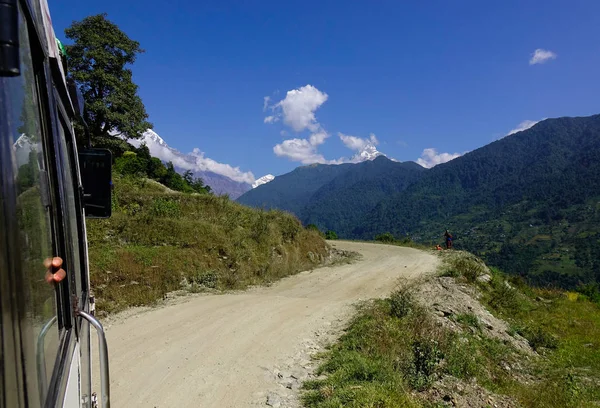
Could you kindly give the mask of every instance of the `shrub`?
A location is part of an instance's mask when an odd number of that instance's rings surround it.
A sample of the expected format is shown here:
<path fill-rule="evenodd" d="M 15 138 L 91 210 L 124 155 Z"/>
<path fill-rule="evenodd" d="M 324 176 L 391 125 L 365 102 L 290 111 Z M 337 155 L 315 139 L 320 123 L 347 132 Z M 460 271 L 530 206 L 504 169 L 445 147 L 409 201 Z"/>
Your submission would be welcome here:
<path fill-rule="evenodd" d="M 434 380 L 434 375 L 439 362 L 443 358 L 443 354 L 439 346 L 437 341 L 432 339 L 421 338 L 414 341 L 412 346 L 413 356 L 411 371 L 409 374 L 409 380 L 412 387 L 419 391 L 428 388 Z"/>
<path fill-rule="evenodd" d="M 464 314 L 458 314 L 455 316 L 455 320 L 459 323 L 461 323 L 479 330 L 481 329 L 481 324 L 479 320 L 475 314 L 471 313 L 468 313 Z"/>
<path fill-rule="evenodd" d="M 391 308 L 390 310 L 390 314 L 398 318 L 402 318 L 408 315 L 412 309 L 414 303 L 411 294 L 408 290 L 404 289 L 396 291 L 391 295 L 389 300 Z"/>
<path fill-rule="evenodd" d="M 600 283 L 589 283 L 587 284 L 581 284 L 576 290 L 580 293 L 584 295 L 589 299 L 594 302 L 600 304 Z"/>
<path fill-rule="evenodd" d="M 380 242 L 391 243 L 395 242 L 396 240 L 393 235 L 389 232 L 385 232 L 387 233 L 380 234 L 376 236 L 375 235 L 375 240 Z"/>
<path fill-rule="evenodd" d="M 165 198 L 157 198 L 153 200 L 151 210 L 151 214 L 160 217 L 171 217 L 175 218 L 179 217 L 181 211 L 179 203 L 173 200 Z"/>
<path fill-rule="evenodd" d="M 530 345 L 533 349 L 537 351 L 541 348 L 556 349 L 558 346 L 558 339 L 542 327 L 540 326 L 530 327 L 526 326 L 524 327 L 520 327 L 516 329 L 517 333 L 527 339 Z"/>
<path fill-rule="evenodd" d="M 451 257 L 449 261 L 449 267 L 448 276 L 463 276 L 469 282 L 475 282 L 479 276 L 483 274 L 485 270 L 482 264 L 476 258 L 469 256 L 463 255 Z"/>
<path fill-rule="evenodd" d="M 521 309 L 521 307 L 517 291 L 513 288 L 503 279 L 495 275 L 491 282 L 491 289 L 488 302 L 494 309 L 502 309 L 506 311 L 517 311 Z"/>
<path fill-rule="evenodd" d="M 337 240 L 338 238 L 338 236 L 336 232 L 331 230 L 328 230 L 325 234 L 325 239 L 330 240 Z"/>

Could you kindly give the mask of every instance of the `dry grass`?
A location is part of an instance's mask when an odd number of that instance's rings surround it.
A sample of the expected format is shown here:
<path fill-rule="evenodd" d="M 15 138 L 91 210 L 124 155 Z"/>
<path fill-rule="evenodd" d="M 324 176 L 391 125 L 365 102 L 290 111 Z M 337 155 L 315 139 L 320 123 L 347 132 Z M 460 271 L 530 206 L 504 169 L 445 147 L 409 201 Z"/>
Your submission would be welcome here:
<path fill-rule="evenodd" d="M 184 288 L 197 291 L 203 288 L 236 289 L 272 281 L 319 265 L 328 253 L 328 246 L 317 233 L 303 229 L 299 221 L 291 215 L 283 212 L 254 210 L 218 196 L 179 194 L 167 191 L 158 184 L 138 179 L 124 178 L 115 180 L 113 215 L 109 220 L 88 220 L 88 229 L 92 286 L 98 300 L 98 310 L 106 312 L 115 312 L 130 306 L 148 305 L 160 300 L 169 292 Z"/>

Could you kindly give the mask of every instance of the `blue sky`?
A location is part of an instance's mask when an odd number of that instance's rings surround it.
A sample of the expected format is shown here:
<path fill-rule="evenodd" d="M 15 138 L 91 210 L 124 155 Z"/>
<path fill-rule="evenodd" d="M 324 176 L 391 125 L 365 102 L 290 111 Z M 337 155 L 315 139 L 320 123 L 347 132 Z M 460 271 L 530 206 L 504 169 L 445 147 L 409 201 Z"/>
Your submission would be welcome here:
<path fill-rule="evenodd" d="M 319 160 L 334 160 L 357 153 L 345 145 L 357 147 L 359 139 L 342 141 L 338 132 L 364 139 L 375 133 L 379 151 L 402 161 L 418 159 L 426 148 L 434 148 L 439 153 L 460 153 L 478 148 L 508 133 L 522 122 L 561 116 L 584 116 L 600 112 L 600 23 L 600 1 L 433 1 L 411 2 L 387 1 L 204 1 L 168 2 L 151 0 L 49 1 L 57 36 L 64 40 L 64 30 L 72 21 L 103 12 L 146 50 L 131 69 L 154 128 L 170 145 L 186 153 L 197 147 L 209 158 L 252 172 L 257 178 L 267 173 L 283 174 L 303 163 L 299 157 L 308 151 Z M 543 63 L 529 64 L 536 48 L 551 52 Z M 277 105 L 291 90 L 303 89 L 302 98 Z M 299 147 L 297 162 L 273 152 L 277 144 L 281 155 Z M 328 138 L 312 144 L 310 136 L 323 131 Z M 264 111 L 264 96 L 270 96 L 269 107 Z M 278 119 L 273 123 L 263 123 L 268 115 Z M 314 121 L 302 115 L 313 113 Z M 304 141 L 290 144 L 285 139 Z"/>

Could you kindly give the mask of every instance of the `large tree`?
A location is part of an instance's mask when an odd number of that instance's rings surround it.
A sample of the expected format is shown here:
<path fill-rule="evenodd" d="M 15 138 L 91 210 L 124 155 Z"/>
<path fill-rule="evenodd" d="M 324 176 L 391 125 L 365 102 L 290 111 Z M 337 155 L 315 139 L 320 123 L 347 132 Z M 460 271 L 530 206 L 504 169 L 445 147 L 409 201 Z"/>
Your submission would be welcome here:
<path fill-rule="evenodd" d="M 85 100 L 84 117 L 90 129 L 92 137 L 105 139 L 115 132 L 119 133 L 129 139 L 140 137 L 145 130 L 153 127 L 147 120 L 148 116 L 141 99 L 137 94 L 138 86 L 132 81 L 132 71 L 127 66 L 134 63 L 138 54 L 143 53 L 139 43 L 129 38 L 118 26 L 107 19 L 107 14 L 100 14 L 74 22 L 65 31 L 66 36 L 75 43 L 66 47 L 68 58 L 69 74 L 79 85 Z"/>

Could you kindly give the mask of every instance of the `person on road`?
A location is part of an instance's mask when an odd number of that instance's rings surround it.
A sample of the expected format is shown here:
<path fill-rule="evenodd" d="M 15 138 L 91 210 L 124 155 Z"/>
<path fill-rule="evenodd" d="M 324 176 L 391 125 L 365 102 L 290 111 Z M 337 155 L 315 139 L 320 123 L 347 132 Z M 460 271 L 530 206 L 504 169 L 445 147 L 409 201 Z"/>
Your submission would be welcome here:
<path fill-rule="evenodd" d="M 447 249 L 451 249 L 452 247 L 452 238 L 453 238 L 451 234 L 450 234 L 448 230 L 446 230 L 444 235 Z"/>

